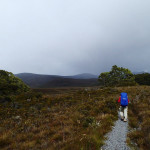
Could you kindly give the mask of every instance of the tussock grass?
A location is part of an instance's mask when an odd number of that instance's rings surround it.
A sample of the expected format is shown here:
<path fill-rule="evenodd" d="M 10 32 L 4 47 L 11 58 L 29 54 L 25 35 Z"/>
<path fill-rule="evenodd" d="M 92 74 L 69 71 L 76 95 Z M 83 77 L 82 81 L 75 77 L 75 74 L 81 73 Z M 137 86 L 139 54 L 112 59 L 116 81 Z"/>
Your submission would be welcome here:
<path fill-rule="evenodd" d="M 106 88 L 102 89 L 97 87 L 93 88 L 79 88 L 78 90 L 74 88 L 68 89 L 56 89 L 49 93 L 46 88 L 46 92 L 42 91 L 45 94 L 37 93 L 33 92 L 23 93 L 15 97 L 15 101 L 5 104 L 0 104 L 0 123 L 0 148 L 7 149 L 73 149 L 84 149 L 82 150 L 91 149 L 99 149 L 103 145 L 104 141 L 104 135 L 109 131 L 110 131 L 114 121 L 117 119 L 117 106 L 116 101 L 118 90 L 114 91 L 110 89 Z"/>
<path fill-rule="evenodd" d="M 14 101 L 5 103 L 0 103 L 0 149 L 34 149 L 61 150 L 94 150 L 98 149 L 103 145 L 105 140 L 104 135 L 110 131 L 114 121 L 118 119 L 117 111 L 119 106 L 116 102 L 121 92 L 127 92 L 131 103 L 129 106 L 129 124 L 131 128 L 129 135 L 128 144 L 136 145 L 142 149 L 150 149 L 149 147 L 150 135 L 149 137 L 150 129 L 150 113 L 149 109 L 150 99 L 150 87 L 144 86 L 136 86 L 132 87 L 128 87 L 106 88 L 81 88 L 77 89 L 73 88 L 67 90 L 67 88 L 63 89 L 55 89 L 49 93 L 50 89 L 45 91 L 42 89 L 43 94 L 34 92 L 23 93 L 15 97 Z"/>
<path fill-rule="evenodd" d="M 130 105 L 129 114 L 129 121 L 130 131 L 128 135 L 129 139 L 128 140 L 129 145 L 134 148 L 136 149 L 137 147 L 141 149 L 139 150 L 146 150 L 150 149 L 150 112 L 150 87 L 146 86 L 138 86 L 137 88 L 133 88 L 132 90 L 132 94 L 131 94 L 133 98 Z"/>

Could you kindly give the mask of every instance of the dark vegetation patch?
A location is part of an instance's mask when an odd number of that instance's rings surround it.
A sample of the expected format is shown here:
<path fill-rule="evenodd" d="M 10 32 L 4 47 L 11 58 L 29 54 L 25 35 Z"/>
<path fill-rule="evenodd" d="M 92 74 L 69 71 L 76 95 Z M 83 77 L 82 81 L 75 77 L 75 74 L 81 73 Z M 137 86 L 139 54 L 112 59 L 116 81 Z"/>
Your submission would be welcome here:
<path fill-rule="evenodd" d="M 150 85 L 150 73 L 145 73 L 141 74 L 136 74 L 135 76 L 135 80 L 138 84 L 143 85 Z"/>

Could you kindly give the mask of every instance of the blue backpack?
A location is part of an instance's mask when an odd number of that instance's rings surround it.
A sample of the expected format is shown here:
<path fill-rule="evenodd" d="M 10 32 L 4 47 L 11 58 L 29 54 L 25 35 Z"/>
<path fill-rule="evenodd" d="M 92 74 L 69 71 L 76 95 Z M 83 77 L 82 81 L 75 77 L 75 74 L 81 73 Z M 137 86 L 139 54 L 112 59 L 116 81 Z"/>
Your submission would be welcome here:
<path fill-rule="evenodd" d="M 123 107 L 128 106 L 128 98 L 127 93 L 122 92 L 121 95 L 121 106 L 125 106 Z"/>

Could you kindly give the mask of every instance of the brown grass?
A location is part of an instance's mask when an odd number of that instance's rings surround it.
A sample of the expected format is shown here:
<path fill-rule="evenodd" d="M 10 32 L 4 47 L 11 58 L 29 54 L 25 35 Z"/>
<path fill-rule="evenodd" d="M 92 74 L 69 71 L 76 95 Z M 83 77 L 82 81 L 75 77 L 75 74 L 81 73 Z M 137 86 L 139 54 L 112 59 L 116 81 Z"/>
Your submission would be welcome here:
<path fill-rule="evenodd" d="M 135 96 L 131 102 L 129 112 L 129 118 L 130 132 L 128 135 L 129 139 L 128 142 L 130 146 L 136 149 L 137 147 L 141 149 L 139 150 L 149 150 L 150 148 L 150 111 L 150 87 L 146 86 L 141 86 L 140 88 L 139 86 L 137 90 L 137 88 L 132 90 L 132 91 Z"/>
<path fill-rule="evenodd" d="M 105 139 L 104 136 L 106 133 L 110 131 L 114 121 L 117 120 L 117 115 L 118 105 L 116 102 L 119 96 L 120 92 L 124 91 L 128 93 L 131 103 L 129 107 L 129 124 L 133 130 L 129 133 L 129 138 L 128 143 L 135 143 L 142 149 L 149 148 L 149 135 L 150 113 L 149 108 L 150 88 L 143 86 L 137 86 L 135 87 L 104 88 L 97 88 L 99 87 L 92 88 L 68 89 L 55 89 L 54 91 L 50 91 L 46 89 L 46 92 L 42 91 L 45 94 L 33 93 L 35 92 L 21 94 L 16 97 L 14 102 L 0 104 L 0 149 L 21 149 L 19 150 L 33 149 L 37 150 L 38 149 L 55 150 L 59 149 L 70 150 L 95 150 L 100 148 L 103 144 Z"/>
<path fill-rule="evenodd" d="M 77 89 L 73 88 L 66 90 L 68 89 L 55 89 L 59 93 L 51 92 L 43 95 L 36 93 L 27 93 L 17 96 L 14 102 L 5 104 L 0 104 L 0 119 L 1 123 L 0 132 L 0 148 L 7 149 L 94 149 L 98 149 L 103 144 L 104 136 L 111 128 L 113 121 L 117 119 L 117 111 L 116 98 L 111 95 L 109 89 L 101 89 L 97 87 L 93 89 L 89 88 L 83 89 Z M 13 103 L 14 104 L 20 107 L 14 107 Z"/>

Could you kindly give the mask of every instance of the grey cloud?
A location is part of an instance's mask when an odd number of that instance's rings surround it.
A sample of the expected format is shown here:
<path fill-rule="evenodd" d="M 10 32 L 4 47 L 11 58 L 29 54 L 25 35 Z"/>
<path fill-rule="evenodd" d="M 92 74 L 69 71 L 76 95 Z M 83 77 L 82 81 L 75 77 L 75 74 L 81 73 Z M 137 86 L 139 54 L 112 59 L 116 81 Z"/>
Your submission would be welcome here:
<path fill-rule="evenodd" d="M 119 66 L 127 67 L 134 71 L 141 71 L 145 70 L 150 71 L 150 62 L 149 58 L 150 54 L 150 22 L 149 17 L 150 11 L 149 7 L 150 3 L 148 0 L 143 1 L 139 0 L 128 0 L 124 1 L 116 0 L 110 0 L 106 1 L 100 0 L 75 0 L 77 1 L 71 0 L 26 0 L 27 1 L 19 0 L 2 0 L 0 3 L 0 59 L 1 69 L 12 71 L 13 73 L 26 72 L 68 75 L 87 72 L 97 74 L 104 71 L 108 71 L 112 65 L 116 64 Z"/>

